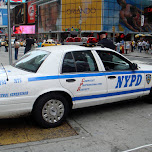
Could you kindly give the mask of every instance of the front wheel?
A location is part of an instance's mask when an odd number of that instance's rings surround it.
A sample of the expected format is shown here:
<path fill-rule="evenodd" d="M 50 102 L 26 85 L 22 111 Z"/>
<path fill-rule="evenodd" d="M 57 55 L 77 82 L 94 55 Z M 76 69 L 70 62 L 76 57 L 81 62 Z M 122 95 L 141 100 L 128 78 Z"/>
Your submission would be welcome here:
<path fill-rule="evenodd" d="M 34 106 L 33 111 L 33 116 L 35 120 L 40 126 L 45 128 L 56 127 L 60 125 L 63 122 L 67 115 L 69 111 L 69 106 L 68 102 L 64 97 L 59 94 L 51 93 L 53 94 L 43 96 L 38 99 L 38 100 Z"/>

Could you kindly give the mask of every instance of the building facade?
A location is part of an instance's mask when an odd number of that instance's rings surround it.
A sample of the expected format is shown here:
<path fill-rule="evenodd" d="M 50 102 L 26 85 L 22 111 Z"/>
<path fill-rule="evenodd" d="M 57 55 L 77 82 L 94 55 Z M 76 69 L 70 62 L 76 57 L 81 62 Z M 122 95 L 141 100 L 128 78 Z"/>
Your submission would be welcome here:
<path fill-rule="evenodd" d="M 152 21 L 151 17 L 152 9 L 150 9 L 152 4 L 152 0 L 42 0 L 44 1 L 38 0 L 30 0 L 21 5 L 26 5 L 26 9 L 20 12 L 21 6 L 16 6 L 15 11 L 18 13 L 15 16 L 15 20 L 14 26 L 27 25 L 27 26 L 31 25 L 35 25 L 35 31 L 33 34 L 39 38 L 51 38 L 53 37 L 59 40 L 68 36 L 81 36 L 79 35 L 85 36 L 92 35 L 97 37 L 98 33 L 102 31 L 107 32 L 109 36 L 116 34 L 124 33 L 125 35 L 130 34 L 133 39 L 135 33 L 152 33 Z M 20 21 L 23 17 L 18 16 L 24 16 L 24 20 Z"/>
<path fill-rule="evenodd" d="M 102 31 L 109 33 L 123 33 L 127 34 L 129 33 L 133 34 L 141 32 L 145 32 L 152 33 L 152 23 L 150 23 L 148 19 L 144 14 L 144 9 L 151 6 L 152 2 L 149 0 L 53 0 L 51 1 L 47 1 L 38 5 L 38 33 L 41 35 L 45 35 L 49 36 L 55 33 L 59 38 L 62 33 L 67 33 L 76 35 L 80 34 L 80 30 L 83 36 L 84 33 L 94 33 L 94 35 Z"/>

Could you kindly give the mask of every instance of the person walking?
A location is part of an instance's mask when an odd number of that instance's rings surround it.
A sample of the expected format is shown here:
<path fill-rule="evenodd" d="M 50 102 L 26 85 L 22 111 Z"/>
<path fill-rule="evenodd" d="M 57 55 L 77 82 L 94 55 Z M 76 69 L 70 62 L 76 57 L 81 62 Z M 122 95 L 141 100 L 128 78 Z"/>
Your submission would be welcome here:
<path fill-rule="evenodd" d="M 105 32 L 101 32 L 100 35 L 100 41 L 97 43 L 100 44 L 104 47 L 105 47 L 115 50 L 116 48 L 116 47 L 111 40 L 107 39 L 106 33 Z"/>
<path fill-rule="evenodd" d="M 8 38 L 6 38 L 5 41 L 5 52 L 8 52 Z"/>
<path fill-rule="evenodd" d="M 141 54 L 142 50 L 142 42 L 140 40 L 138 43 L 138 48 Z"/>
<path fill-rule="evenodd" d="M 119 42 L 117 43 L 116 44 L 117 48 L 117 52 L 120 53 L 122 53 L 120 51 L 121 43 Z"/>
<path fill-rule="evenodd" d="M 14 42 L 15 54 L 15 60 L 18 60 L 18 54 L 19 46 L 20 46 L 18 41 L 17 38 L 16 38 Z"/>
<path fill-rule="evenodd" d="M 148 42 L 147 40 L 145 47 L 146 53 L 148 53 L 150 48 L 149 40 Z"/>
<path fill-rule="evenodd" d="M 135 40 L 131 41 L 131 52 L 134 52 L 135 46 L 135 41 L 133 41 Z"/>
<path fill-rule="evenodd" d="M 32 45 L 34 45 L 34 40 L 30 38 L 27 36 L 25 49 L 24 54 L 31 50 Z"/>
<path fill-rule="evenodd" d="M 145 47 L 146 45 L 146 43 L 143 39 L 142 44 L 142 50 L 146 51 Z"/>

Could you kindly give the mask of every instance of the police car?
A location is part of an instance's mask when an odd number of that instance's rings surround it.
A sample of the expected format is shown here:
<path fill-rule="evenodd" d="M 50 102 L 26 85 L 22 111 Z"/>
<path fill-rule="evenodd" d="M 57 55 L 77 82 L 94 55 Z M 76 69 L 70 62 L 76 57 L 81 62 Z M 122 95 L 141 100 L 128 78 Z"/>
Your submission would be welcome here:
<path fill-rule="evenodd" d="M 62 45 L 60 46 L 56 46 L 36 48 L 36 49 L 26 54 L 18 61 L 14 65 L 4 66 L 0 69 L 0 118 L 6 118 L 24 115 L 30 113 L 31 113 L 37 123 L 41 126 L 46 128 L 51 127 L 56 127 L 62 123 L 71 109 L 79 108 L 114 102 L 128 99 L 132 99 L 150 94 L 152 83 L 151 79 L 152 71 L 152 67 L 147 65 L 138 65 L 132 62 L 122 55 L 108 48 L 75 46 L 71 45 Z"/>

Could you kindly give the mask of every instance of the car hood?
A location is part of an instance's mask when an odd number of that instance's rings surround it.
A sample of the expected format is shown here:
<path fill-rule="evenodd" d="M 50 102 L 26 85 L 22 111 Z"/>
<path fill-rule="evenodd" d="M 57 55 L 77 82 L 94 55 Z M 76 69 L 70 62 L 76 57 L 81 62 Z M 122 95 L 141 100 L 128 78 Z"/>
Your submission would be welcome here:
<path fill-rule="evenodd" d="M 139 66 L 140 70 L 146 71 L 149 70 L 147 71 L 152 71 L 152 65 L 142 64 L 138 64 L 138 68 Z"/>
<path fill-rule="evenodd" d="M 3 67 L 2 66 L 0 67 L 0 76 L 6 76 L 6 72 L 7 72 L 8 78 L 9 76 L 14 76 L 14 75 L 25 75 L 25 74 L 29 74 L 29 72 L 16 68 L 10 65 L 4 66 Z M 4 69 L 4 68 L 6 68 Z M 5 72 L 5 71 L 7 71 Z"/>

